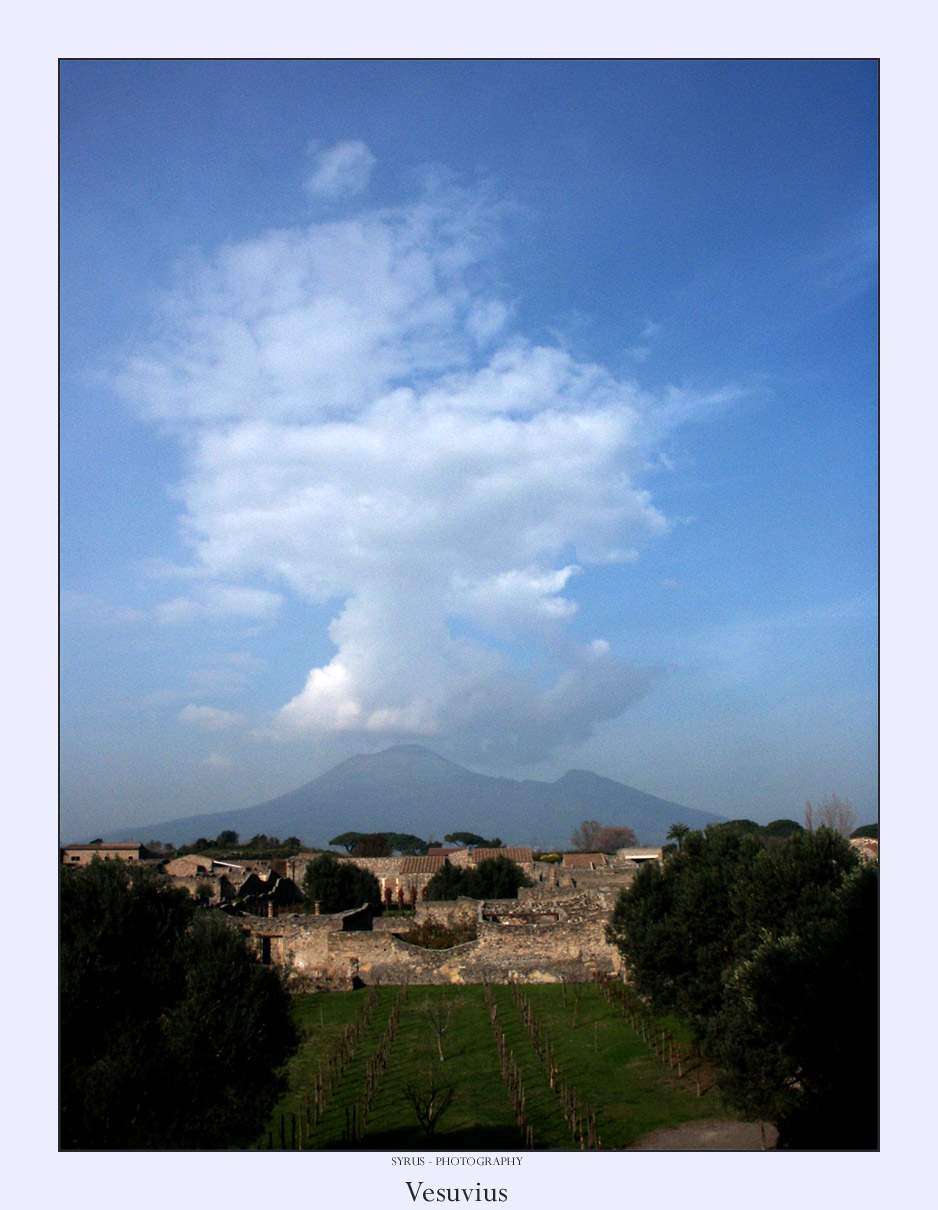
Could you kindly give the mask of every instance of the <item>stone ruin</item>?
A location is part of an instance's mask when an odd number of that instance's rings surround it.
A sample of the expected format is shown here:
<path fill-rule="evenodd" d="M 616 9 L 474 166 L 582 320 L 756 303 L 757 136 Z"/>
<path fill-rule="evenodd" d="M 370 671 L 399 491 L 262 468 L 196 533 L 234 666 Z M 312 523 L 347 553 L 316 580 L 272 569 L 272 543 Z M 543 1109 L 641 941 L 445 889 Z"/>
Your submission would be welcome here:
<path fill-rule="evenodd" d="M 605 926 L 620 891 L 630 884 L 638 868 L 634 861 L 614 858 L 570 868 L 531 860 L 519 863 L 535 885 L 520 889 L 518 899 L 427 902 L 421 894 L 433 871 L 414 867 L 412 858 L 355 859 L 377 876 L 384 900 L 414 904 L 413 916 L 376 915 L 367 907 L 332 915 L 298 913 L 242 918 L 236 922 L 251 938 L 262 960 L 284 968 L 296 990 L 347 989 L 368 984 L 446 985 L 491 982 L 553 983 L 587 981 L 601 974 L 622 978 L 623 966 L 620 952 L 605 940 Z M 427 949 L 404 940 L 402 934 L 427 920 L 474 927 L 475 939 L 445 949 Z M 286 873 L 299 885 L 311 854 L 292 859 Z"/>

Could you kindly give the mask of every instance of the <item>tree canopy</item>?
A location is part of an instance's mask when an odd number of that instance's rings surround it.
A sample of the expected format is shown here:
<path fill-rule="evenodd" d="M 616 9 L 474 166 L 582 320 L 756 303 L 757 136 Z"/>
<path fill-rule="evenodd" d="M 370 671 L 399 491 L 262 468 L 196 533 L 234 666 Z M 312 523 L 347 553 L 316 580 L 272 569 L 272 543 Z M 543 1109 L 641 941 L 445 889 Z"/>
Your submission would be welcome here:
<path fill-rule="evenodd" d="M 351 850 L 351 854 L 356 857 L 365 857 L 378 858 L 391 856 L 392 850 L 384 834 L 378 833 L 364 834 L 356 841 Z"/>
<path fill-rule="evenodd" d="M 799 822 L 789 819 L 779 819 L 771 822 L 763 826 L 760 831 L 761 835 L 772 838 L 777 837 L 788 837 L 804 831 L 803 827 Z"/>
<path fill-rule="evenodd" d="M 867 1147 L 876 1130 L 875 1064 L 864 1063 L 863 1051 L 876 1042 L 876 866 L 862 866 L 846 841 L 827 827 L 766 845 L 757 836 L 724 826 L 710 826 L 705 834 L 691 831 L 663 866 L 645 865 L 617 901 L 606 935 L 624 954 L 631 983 L 660 1012 L 676 1011 L 692 1026 L 702 1046 L 719 1065 L 723 1093 L 739 1110 L 776 1122 L 784 1145 L 803 1147 Z"/>
<path fill-rule="evenodd" d="M 637 846 L 637 839 L 633 830 L 627 826 L 604 826 L 594 820 L 586 820 L 572 833 L 571 842 L 576 851 L 593 852 L 614 853 L 618 848 Z"/>
<path fill-rule="evenodd" d="M 429 846 L 428 842 L 413 834 L 391 833 L 384 833 L 390 847 L 395 852 L 405 855 L 426 855 Z"/>
<path fill-rule="evenodd" d="M 257 1135 L 281 1087 L 277 1071 L 296 1042 L 285 991 L 273 968 L 259 964 L 243 939 L 219 914 L 198 909 L 188 895 L 152 869 L 96 860 L 84 868 L 63 868 L 60 899 L 60 945 L 61 1147 L 68 1150 L 144 1150 L 205 1149 L 248 1145 Z"/>
<path fill-rule="evenodd" d="M 405 855 L 426 855 L 429 843 L 412 834 L 391 832 L 365 834 L 355 831 L 346 831 L 328 841 L 330 845 L 345 848 L 348 853 L 352 853 L 365 840 L 372 842 L 373 837 L 379 837 L 384 841 L 387 856 L 395 852 Z M 386 855 L 382 852 L 374 854 L 361 852 L 357 856 Z"/>
<path fill-rule="evenodd" d="M 329 841 L 330 846 L 338 846 L 346 849 L 350 854 L 356 843 L 363 838 L 364 834 L 356 831 L 346 831 L 333 838 Z"/>
<path fill-rule="evenodd" d="M 461 897 L 480 899 L 497 899 L 516 898 L 519 887 L 532 885 L 531 881 L 517 863 L 504 856 L 484 859 L 474 867 L 460 868 L 446 861 L 427 883 L 426 896 L 428 900 L 451 900 Z"/>
<path fill-rule="evenodd" d="M 463 845 L 467 847 L 480 848 L 499 848 L 503 846 L 499 837 L 488 840 L 477 834 L 465 831 L 457 831 L 445 835 L 444 839 L 447 843 Z"/>
<path fill-rule="evenodd" d="M 374 875 L 364 868 L 347 860 L 341 860 L 333 853 L 325 852 L 310 862 L 306 869 L 303 881 L 304 904 L 308 909 L 318 902 L 321 912 L 328 914 L 354 909 L 369 904 L 377 914 L 382 910 L 380 886 Z"/>

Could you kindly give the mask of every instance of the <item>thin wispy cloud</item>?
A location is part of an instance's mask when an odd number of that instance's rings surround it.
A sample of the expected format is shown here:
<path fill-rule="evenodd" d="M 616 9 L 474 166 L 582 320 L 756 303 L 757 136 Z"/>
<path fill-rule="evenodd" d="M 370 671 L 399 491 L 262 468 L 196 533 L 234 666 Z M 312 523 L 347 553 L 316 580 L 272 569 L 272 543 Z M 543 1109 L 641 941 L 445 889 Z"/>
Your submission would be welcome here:
<path fill-rule="evenodd" d="M 168 626 L 186 625 L 200 621 L 215 621 L 236 617 L 265 621 L 273 619 L 279 611 L 282 599 L 279 594 L 261 589 L 226 585 L 206 585 L 195 595 L 176 597 L 155 607 L 150 616 L 161 625 Z"/>
<path fill-rule="evenodd" d="M 871 204 L 852 216 L 830 237 L 825 245 L 808 256 L 802 268 L 825 293 L 831 305 L 840 306 L 848 304 L 867 292 L 875 289 L 878 275 L 879 251 L 878 208 Z"/>
<path fill-rule="evenodd" d="M 647 694 L 659 673 L 619 659 L 601 634 L 573 639 L 574 585 L 594 565 L 626 560 L 670 527 L 639 480 L 658 440 L 677 423 L 718 406 L 725 396 L 673 391 L 656 398 L 600 365 L 512 329 L 512 304 L 490 285 L 502 211 L 487 189 L 460 188 L 435 175 L 413 204 L 260 235 L 219 249 L 186 274 L 162 309 L 159 332 L 129 360 L 119 385 L 147 416 L 176 432 L 188 454 L 182 523 L 200 589 L 165 603 L 155 615 L 161 623 L 196 621 L 214 608 L 273 620 L 283 593 L 337 606 L 329 629 L 335 656 L 298 677 L 297 691 L 260 730 L 270 737 L 442 738 L 492 760 L 533 761 L 582 738 Z M 374 160 L 361 143 L 321 152 L 316 173 L 319 191 L 366 178 Z"/>
<path fill-rule="evenodd" d="M 204 766 L 214 771 L 221 772 L 228 772 L 234 768 L 234 761 L 229 753 L 215 750 L 211 752 L 204 757 L 202 762 Z"/>
<path fill-rule="evenodd" d="M 206 705 L 189 704 L 180 713 L 179 717 L 180 721 L 213 731 L 230 730 L 241 725 L 244 720 L 237 714 Z"/>
<path fill-rule="evenodd" d="M 311 145 L 310 150 L 313 160 L 313 165 L 304 183 L 307 194 L 311 197 L 332 200 L 353 196 L 363 192 L 367 189 L 375 162 L 375 158 L 363 142 L 355 140 L 341 143 L 329 148 L 323 149 L 316 144 Z"/>

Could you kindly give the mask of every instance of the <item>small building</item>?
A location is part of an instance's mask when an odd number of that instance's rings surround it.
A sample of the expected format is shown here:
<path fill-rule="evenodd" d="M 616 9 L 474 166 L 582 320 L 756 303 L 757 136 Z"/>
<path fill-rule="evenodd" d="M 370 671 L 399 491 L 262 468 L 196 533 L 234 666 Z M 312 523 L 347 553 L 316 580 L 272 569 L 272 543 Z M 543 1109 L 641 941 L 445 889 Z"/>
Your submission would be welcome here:
<path fill-rule="evenodd" d="M 127 863 L 141 864 L 148 862 L 156 862 L 161 860 L 139 843 L 129 842 L 121 842 L 111 843 L 100 842 L 96 843 L 68 845 L 61 848 L 61 863 L 70 866 L 86 866 L 96 857 L 103 860 L 115 860 Z"/>
<path fill-rule="evenodd" d="M 195 878 L 200 875 L 213 876 L 213 860 L 209 857 L 193 854 L 170 859 L 163 867 L 165 873 L 174 878 Z"/>
<path fill-rule="evenodd" d="M 564 869 L 594 869 L 605 868 L 609 862 L 606 855 L 602 853 L 564 853 L 562 864 Z"/>
<path fill-rule="evenodd" d="M 663 858 L 663 851 L 661 847 L 638 846 L 627 848 L 621 848 L 617 850 L 616 857 L 621 860 L 626 860 L 641 864 L 648 861 L 656 861 L 661 862 Z"/>

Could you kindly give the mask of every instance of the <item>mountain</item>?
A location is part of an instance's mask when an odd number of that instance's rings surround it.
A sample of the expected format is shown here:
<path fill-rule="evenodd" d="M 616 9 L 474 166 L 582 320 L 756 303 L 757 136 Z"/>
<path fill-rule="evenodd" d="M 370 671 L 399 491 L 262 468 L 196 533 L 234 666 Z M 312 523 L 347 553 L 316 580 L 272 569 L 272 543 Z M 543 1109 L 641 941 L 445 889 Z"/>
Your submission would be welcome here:
<path fill-rule="evenodd" d="M 641 844 L 661 845 L 672 822 L 683 822 L 696 829 L 720 820 L 718 816 L 688 808 L 592 773 L 573 769 L 553 782 L 492 777 L 472 772 L 420 746 L 407 743 L 374 754 L 354 756 L 297 789 L 252 807 L 144 825 L 120 834 L 122 839 L 155 839 L 181 846 L 202 837 L 213 838 L 226 829 L 236 830 L 243 841 L 260 832 L 284 838 L 294 834 L 308 845 L 321 846 L 343 831 L 400 831 L 440 840 L 451 831 L 464 830 L 502 839 L 503 843 L 545 848 L 569 846 L 571 833 L 583 820 L 594 819 L 602 824 L 631 826 Z"/>

